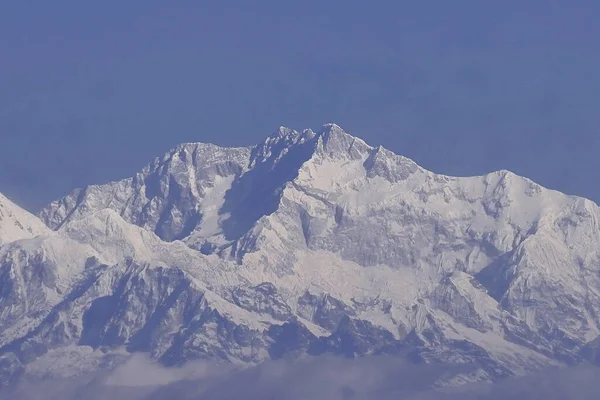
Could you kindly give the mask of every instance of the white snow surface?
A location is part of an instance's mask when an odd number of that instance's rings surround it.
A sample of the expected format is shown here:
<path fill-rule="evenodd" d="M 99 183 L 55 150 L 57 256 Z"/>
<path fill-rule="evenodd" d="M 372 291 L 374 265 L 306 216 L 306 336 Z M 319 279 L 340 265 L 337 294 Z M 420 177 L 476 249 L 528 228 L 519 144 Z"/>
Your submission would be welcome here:
<path fill-rule="evenodd" d="M 0 245 L 6 243 L 21 239 L 32 238 L 38 235 L 51 232 L 44 223 L 40 219 L 19 207 L 0 193 Z"/>
<path fill-rule="evenodd" d="M 84 355 L 95 349 L 142 350 L 167 363 L 197 358 L 213 358 L 238 363 L 254 363 L 272 356 L 273 337 L 270 329 L 294 321 L 318 338 L 336 334 L 346 318 L 370 323 L 374 328 L 364 328 L 356 335 L 375 338 L 364 352 L 376 352 L 384 331 L 391 341 L 413 340 L 426 362 L 485 362 L 488 380 L 507 371 L 514 374 L 582 359 L 583 352 L 600 334 L 600 257 L 599 206 L 588 200 L 550 190 L 505 170 L 475 177 L 448 177 L 425 170 L 411 160 L 352 136 L 333 123 L 316 132 L 281 128 L 256 147 L 230 148 L 198 143 L 181 145 L 151 163 L 133 178 L 79 189 L 46 207 L 36 218 L 0 196 L 0 334 L 3 353 L 16 355 L 14 365 L 40 373 L 49 360 L 63 348 L 71 354 L 80 346 Z M 69 368 L 76 368 L 80 356 L 70 358 Z M 87 360 L 85 369 L 99 360 L 97 351 L 93 362 Z"/>

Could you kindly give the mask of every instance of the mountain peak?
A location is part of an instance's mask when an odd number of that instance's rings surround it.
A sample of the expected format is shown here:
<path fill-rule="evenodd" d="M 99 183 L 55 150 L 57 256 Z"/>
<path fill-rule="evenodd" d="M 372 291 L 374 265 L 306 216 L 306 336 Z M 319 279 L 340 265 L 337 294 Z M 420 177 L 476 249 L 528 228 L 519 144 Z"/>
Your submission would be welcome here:
<path fill-rule="evenodd" d="M 260 144 L 256 147 L 283 146 L 291 146 L 301 144 L 321 138 L 324 143 L 326 143 L 332 140 L 345 140 L 351 142 L 357 141 L 366 145 L 363 140 L 348 133 L 341 127 L 334 123 L 326 123 L 316 132 L 311 129 L 306 129 L 299 131 L 281 125 L 275 132 L 270 135 Z"/>
<path fill-rule="evenodd" d="M 259 164 L 268 160 L 272 163 L 276 163 L 290 151 L 293 147 L 309 145 L 317 135 L 311 129 L 306 129 L 302 131 L 298 131 L 282 126 L 264 140 L 253 148 L 249 167 L 252 168 Z"/>
<path fill-rule="evenodd" d="M 320 133 L 324 134 L 333 133 L 342 133 L 346 134 L 346 133 L 342 127 L 334 123 L 325 123 L 327 124 L 323 124 L 320 130 Z"/>
<path fill-rule="evenodd" d="M 0 245 L 4 243 L 10 242 L 22 239 L 32 238 L 38 235 L 50 233 L 50 231 L 40 219 L 21 208 L 8 199 L 4 195 L 0 194 Z"/>
<path fill-rule="evenodd" d="M 365 159 L 373 148 L 367 144 L 361 139 L 350 134 L 345 131 L 339 126 L 333 123 L 324 124 L 318 134 L 318 142 L 316 146 L 317 153 L 321 153 L 322 156 L 338 159 L 348 157 L 351 159 Z"/>
<path fill-rule="evenodd" d="M 144 350 L 172 365 L 196 357 L 254 362 L 289 351 L 364 355 L 403 347 L 428 362 L 461 360 L 477 365 L 485 379 L 550 365 L 581 360 L 580 350 L 600 334 L 600 250 L 600 210 L 594 203 L 548 190 L 504 170 L 476 177 L 451 177 L 435 174 L 381 146 L 373 147 L 334 124 L 325 124 L 318 132 L 280 127 L 255 147 L 230 148 L 198 143 L 184 144 L 156 159 L 132 178 L 78 190 L 48 206 L 40 215 L 57 233 L 50 239 L 64 244 L 49 247 L 43 255 L 31 250 L 39 240 L 19 241 L 0 250 L 0 276 L 7 279 L 0 291 L 13 290 L 1 306 L 11 310 L 9 329 L 0 329 L 0 344 L 14 339 L 17 361 L 35 359 L 42 349 L 81 344 L 104 349 Z M 53 288 L 60 266 L 72 258 L 70 272 L 57 291 L 47 291 L 50 301 L 39 301 L 31 276 Z M 32 217 L 0 197 L 0 224 L 20 224 Z M 71 257 L 74 241 L 85 246 L 77 257 Z M 32 304 L 36 314 L 22 314 Z M 22 305 L 13 308 L 13 297 Z"/>
<path fill-rule="evenodd" d="M 339 138 L 344 137 L 350 140 L 358 140 L 362 141 L 362 140 L 346 132 L 343 128 L 338 125 L 334 123 L 327 123 L 322 126 L 319 131 L 318 136 L 323 137 L 325 141 L 335 137 Z"/>
<path fill-rule="evenodd" d="M 453 184 L 461 188 L 452 189 L 448 183 L 453 179 L 425 171 L 410 159 L 397 155 L 381 146 L 373 147 L 346 132 L 337 124 L 329 123 L 322 126 L 317 133 L 309 129 L 298 131 L 281 126 L 261 143 L 253 147 L 231 148 L 199 143 L 184 144 L 156 159 L 133 178 L 78 190 L 45 208 L 40 215 L 51 228 L 58 229 L 68 220 L 81 218 L 92 212 L 106 208 L 114 210 L 128 222 L 153 231 L 164 240 L 185 240 L 191 246 L 213 252 L 228 246 L 248 233 L 259 219 L 276 211 L 284 188 L 292 181 L 303 182 L 309 186 L 306 190 L 345 191 L 355 188 L 373 186 L 366 179 L 382 178 L 395 188 L 376 188 L 382 195 L 360 194 L 364 198 L 381 199 L 393 196 L 401 182 L 405 182 L 404 196 L 412 199 L 418 190 L 420 199 L 432 199 L 442 191 L 447 199 L 465 197 L 463 184 L 457 181 Z"/>

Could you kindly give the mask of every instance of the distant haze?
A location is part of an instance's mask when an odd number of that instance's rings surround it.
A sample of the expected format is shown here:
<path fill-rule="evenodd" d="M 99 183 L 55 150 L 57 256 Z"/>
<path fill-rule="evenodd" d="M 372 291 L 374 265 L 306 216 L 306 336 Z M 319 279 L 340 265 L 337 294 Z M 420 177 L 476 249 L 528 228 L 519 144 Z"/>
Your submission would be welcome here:
<path fill-rule="evenodd" d="M 545 371 L 534 375 L 509 379 L 493 384 L 469 384 L 458 387 L 431 389 L 431 384 L 456 368 L 430 365 L 411 365 L 395 358 L 371 356 L 354 360 L 334 357 L 322 357 L 290 363 L 279 361 L 268 361 L 255 367 L 238 370 L 217 366 L 208 362 L 200 361 L 188 363 L 182 368 L 166 369 L 142 356 L 134 355 L 129 361 L 112 371 L 106 371 L 82 377 L 23 382 L 14 390 L 0 391 L 0 400 L 43 400 L 57 398 L 68 400 L 79 400 L 110 399 L 115 400 L 210 399 L 228 400 L 237 399 L 261 400 L 266 399 L 289 400 L 311 399 L 320 400 L 369 400 L 373 399 L 438 400 L 528 400 L 532 399 L 555 400 L 597 400 L 599 371 L 597 367 L 583 366 Z"/>
<path fill-rule="evenodd" d="M 597 23 L 600 7 L 598 1 L 561 1 L 545 0 L 489 2 L 471 1 L 375 2 L 352 1 L 254 2 L 195 2 L 146 0 L 89 2 L 70 0 L 55 2 L 36 0 L 24 2 L 3 2 L 0 11 L 0 192 L 33 211 L 73 188 L 93 182 L 101 183 L 132 175 L 152 159 L 180 142 L 197 141 L 229 145 L 254 145 L 282 124 L 296 129 L 317 127 L 334 121 L 353 134 L 411 158 L 428 169 L 444 174 L 471 175 L 505 168 L 555 189 L 600 201 L 600 111 L 600 29 Z"/>

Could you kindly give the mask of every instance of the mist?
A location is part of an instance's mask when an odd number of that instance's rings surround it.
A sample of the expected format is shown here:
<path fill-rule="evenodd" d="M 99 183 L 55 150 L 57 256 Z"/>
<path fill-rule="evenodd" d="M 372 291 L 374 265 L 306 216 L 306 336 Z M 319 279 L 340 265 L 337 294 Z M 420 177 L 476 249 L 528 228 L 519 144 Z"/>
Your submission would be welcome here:
<path fill-rule="evenodd" d="M 180 368 L 166 368 L 142 355 L 134 355 L 125 363 L 113 370 L 73 378 L 36 380 L 26 377 L 15 387 L 0 392 L 0 399 L 29 400 L 63 399 L 70 400 L 97 400 L 101 399 L 122 400 L 197 399 L 297 400 L 304 399 L 343 400 L 374 399 L 439 400 L 489 400 L 540 399 L 547 400 L 596 399 L 600 390 L 600 369 L 590 365 L 550 370 L 528 376 L 508 379 L 492 384 L 477 383 L 445 388 L 434 388 L 437 382 L 460 373 L 469 373 L 469 366 L 415 365 L 398 358 L 383 356 L 373 356 L 356 359 L 333 357 L 317 357 L 296 361 L 268 361 L 253 367 L 245 368 L 228 365 L 217 365 L 212 362 L 191 362 Z"/>

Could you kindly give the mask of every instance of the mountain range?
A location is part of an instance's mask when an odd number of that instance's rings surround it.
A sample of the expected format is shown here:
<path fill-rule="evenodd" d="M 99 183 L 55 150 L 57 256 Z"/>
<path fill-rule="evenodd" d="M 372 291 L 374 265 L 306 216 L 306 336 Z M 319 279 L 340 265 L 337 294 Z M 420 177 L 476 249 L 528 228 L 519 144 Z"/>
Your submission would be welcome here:
<path fill-rule="evenodd" d="M 275 359 L 295 359 L 326 354 L 353 358 L 369 355 L 392 355 L 416 364 L 464 365 L 463 369 L 436 382 L 441 386 L 495 380 L 555 366 L 600 362 L 596 352 L 600 342 L 600 208 L 590 200 L 555 192 L 505 170 L 474 177 L 454 177 L 436 174 L 380 146 L 373 147 L 332 123 L 315 132 L 309 129 L 300 132 L 282 127 L 256 146 L 232 148 L 200 143 L 182 144 L 152 162 L 130 179 L 77 189 L 33 215 L 0 195 L 0 382 L 5 385 L 27 378 L 72 377 L 117 366 L 139 351 L 168 367 L 199 359 L 244 366 Z"/>

